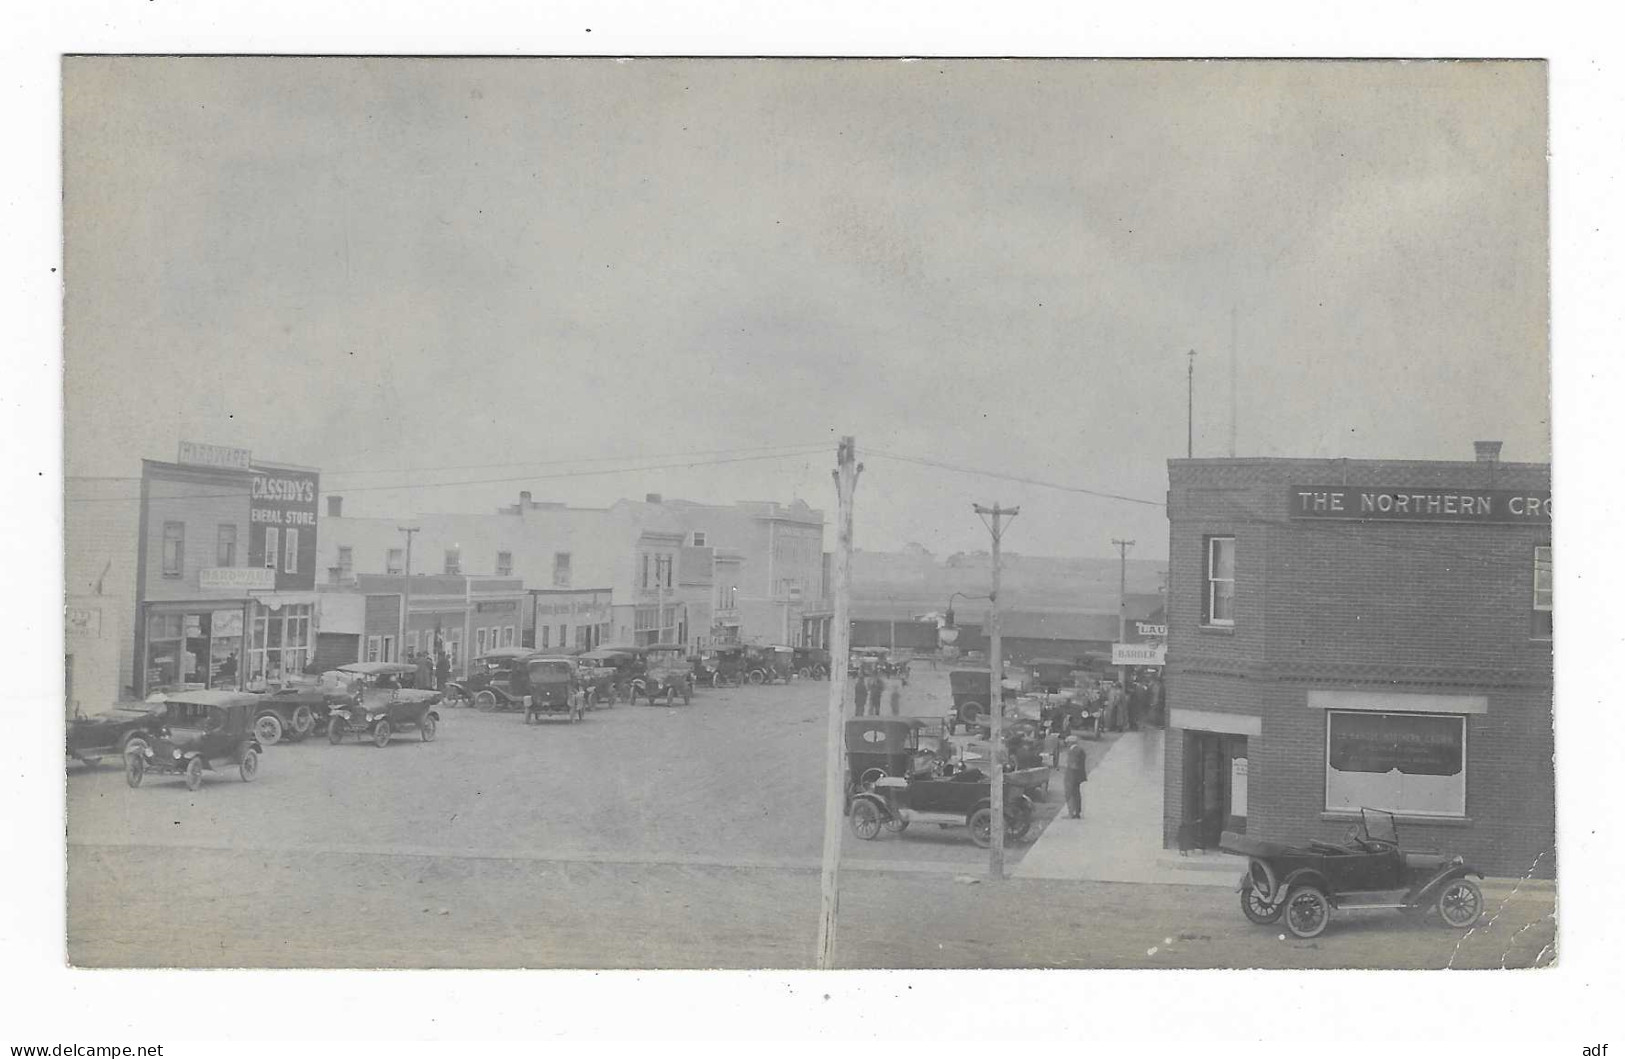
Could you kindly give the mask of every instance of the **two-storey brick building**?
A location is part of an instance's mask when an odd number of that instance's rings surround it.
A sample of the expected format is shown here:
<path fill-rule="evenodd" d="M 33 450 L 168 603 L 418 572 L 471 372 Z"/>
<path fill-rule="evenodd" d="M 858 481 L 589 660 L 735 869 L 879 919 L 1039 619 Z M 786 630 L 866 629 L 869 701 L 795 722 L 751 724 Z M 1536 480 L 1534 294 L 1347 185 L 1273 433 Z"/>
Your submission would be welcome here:
<path fill-rule="evenodd" d="M 1170 585 L 1164 845 L 1211 848 L 1225 828 L 1288 841 L 1339 838 L 1363 806 L 1395 811 L 1408 846 L 1458 851 L 1491 873 L 1553 875 L 1555 859 L 1550 465 L 1498 462 L 1498 444 L 1481 442 L 1475 462 L 1296 459 L 1190 459 L 1169 461 Z"/>

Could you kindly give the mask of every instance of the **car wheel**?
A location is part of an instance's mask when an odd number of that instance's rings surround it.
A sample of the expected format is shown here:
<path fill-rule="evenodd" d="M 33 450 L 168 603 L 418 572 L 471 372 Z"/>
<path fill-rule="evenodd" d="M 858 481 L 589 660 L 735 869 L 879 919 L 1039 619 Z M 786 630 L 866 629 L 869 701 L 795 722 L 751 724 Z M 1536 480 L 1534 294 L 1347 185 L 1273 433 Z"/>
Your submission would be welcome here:
<path fill-rule="evenodd" d="M 748 682 L 753 685 L 761 685 L 765 683 L 767 678 L 765 672 L 761 670 L 752 670 L 748 675 Z"/>
<path fill-rule="evenodd" d="M 343 722 L 338 718 L 330 716 L 327 735 L 331 745 L 338 745 L 342 740 L 346 730 Z"/>
<path fill-rule="evenodd" d="M 885 826 L 888 831 L 900 834 L 907 830 L 909 825 L 909 821 L 894 815 L 888 817 L 885 821 Z"/>
<path fill-rule="evenodd" d="M 188 789 L 195 792 L 201 787 L 203 780 L 203 760 L 199 757 L 193 757 L 188 762 L 184 775 L 185 783 Z"/>
<path fill-rule="evenodd" d="M 1246 885 L 1241 892 L 1241 907 L 1245 917 L 1251 922 L 1258 925 L 1270 925 L 1279 920 L 1285 902 L 1271 903 L 1258 889 L 1251 885 Z"/>
<path fill-rule="evenodd" d="M 392 730 L 388 720 L 380 720 L 375 726 L 373 732 L 373 741 L 376 747 L 381 749 L 387 747 L 391 738 Z"/>
<path fill-rule="evenodd" d="M 1330 920 L 1331 908 L 1326 893 L 1311 885 L 1291 888 L 1283 902 L 1286 927 L 1293 935 L 1302 939 L 1310 939 L 1318 936 L 1324 931 Z"/>
<path fill-rule="evenodd" d="M 960 723 L 968 728 L 974 725 L 977 717 L 981 715 L 983 708 L 981 704 L 973 701 L 968 701 L 959 708 L 958 715 Z"/>
<path fill-rule="evenodd" d="M 860 800 L 853 804 L 851 814 L 851 828 L 858 838 L 866 841 L 875 839 L 880 833 L 882 828 L 881 814 L 877 806 L 870 800 Z"/>
<path fill-rule="evenodd" d="M 497 702 L 496 696 L 490 690 L 482 690 L 476 694 L 473 700 L 474 704 L 479 710 L 488 712 L 495 709 Z"/>
<path fill-rule="evenodd" d="M 421 740 L 426 743 L 432 741 L 436 738 L 437 730 L 437 719 L 432 715 L 425 715 L 419 726 Z"/>
<path fill-rule="evenodd" d="M 149 744 L 143 736 L 137 735 L 131 735 L 125 739 L 120 752 L 127 757 L 132 753 L 141 754 L 147 749 Z"/>
<path fill-rule="evenodd" d="M 992 813 L 990 808 L 985 807 L 975 811 L 968 820 L 968 826 L 972 840 L 981 848 L 987 848 L 991 846 L 991 827 Z"/>
<path fill-rule="evenodd" d="M 828 675 L 828 669 L 822 665 L 814 666 L 813 677 L 820 680 L 827 679 Z"/>
<path fill-rule="evenodd" d="M 239 764 L 240 776 L 244 782 L 252 782 L 257 775 L 258 769 L 258 753 L 249 748 L 243 755 Z"/>
<path fill-rule="evenodd" d="M 1439 894 L 1437 909 L 1441 921 L 1447 926 L 1457 929 L 1469 927 L 1476 923 L 1482 913 L 1483 903 L 1481 892 L 1477 884 L 1467 878 L 1457 878 L 1446 884 Z"/>
<path fill-rule="evenodd" d="M 809 667 L 802 667 L 797 671 L 797 675 L 802 679 L 811 679 L 811 671 Z"/>
<path fill-rule="evenodd" d="M 125 756 L 125 766 L 126 780 L 129 787 L 136 788 L 140 786 L 144 777 L 145 769 L 145 757 L 138 751 Z"/>
<path fill-rule="evenodd" d="M 315 729 L 315 715 L 309 706 L 301 705 L 294 710 L 291 719 L 293 731 L 297 737 L 302 739 L 309 736 Z"/>
<path fill-rule="evenodd" d="M 1030 809 L 1022 808 L 1006 814 L 1006 838 L 1019 842 L 1024 838 L 1030 830 L 1034 815 Z"/>
<path fill-rule="evenodd" d="M 273 746 L 280 742 L 284 732 L 284 727 L 280 718 L 275 713 L 263 713 L 256 718 L 254 724 L 254 733 L 263 746 Z"/>

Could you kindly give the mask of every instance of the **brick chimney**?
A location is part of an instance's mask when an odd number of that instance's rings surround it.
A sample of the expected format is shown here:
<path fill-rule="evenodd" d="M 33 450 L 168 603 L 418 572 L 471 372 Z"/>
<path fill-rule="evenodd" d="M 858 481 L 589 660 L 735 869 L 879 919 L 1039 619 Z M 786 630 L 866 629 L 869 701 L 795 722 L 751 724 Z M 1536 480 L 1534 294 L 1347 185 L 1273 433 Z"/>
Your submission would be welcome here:
<path fill-rule="evenodd" d="M 340 495 L 328 495 L 327 500 L 327 513 L 328 517 L 342 517 L 343 497 Z"/>
<path fill-rule="evenodd" d="M 1493 463 L 1498 462 L 1500 452 L 1502 445 L 1502 441 L 1474 441 L 1475 459 L 1479 462 Z"/>

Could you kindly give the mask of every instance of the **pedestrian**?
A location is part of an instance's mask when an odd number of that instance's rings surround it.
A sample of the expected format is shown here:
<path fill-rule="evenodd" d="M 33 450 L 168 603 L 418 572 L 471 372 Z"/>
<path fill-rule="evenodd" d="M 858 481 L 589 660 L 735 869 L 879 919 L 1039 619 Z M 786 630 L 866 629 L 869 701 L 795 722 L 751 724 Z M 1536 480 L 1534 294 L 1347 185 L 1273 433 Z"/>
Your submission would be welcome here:
<path fill-rule="evenodd" d="M 444 691 L 449 683 L 450 675 L 449 655 L 443 649 L 439 654 L 436 670 L 437 680 L 437 690 Z"/>
<path fill-rule="evenodd" d="M 894 717 L 900 716 L 901 698 L 900 685 L 893 685 L 889 698 L 890 713 Z"/>
<path fill-rule="evenodd" d="M 434 667 L 427 652 L 417 653 L 415 662 L 416 666 L 416 686 L 421 689 L 434 689 Z"/>
<path fill-rule="evenodd" d="M 1076 735 L 1067 737 L 1063 783 L 1069 817 L 1073 819 L 1081 819 L 1083 807 L 1081 784 L 1087 781 L 1086 768 L 1086 752 L 1081 739 Z"/>
<path fill-rule="evenodd" d="M 1137 680 L 1130 684 L 1130 688 L 1128 692 L 1128 714 L 1127 718 L 1129 731 L 1138 731 L 1145 707 L 1145 687 Z"/>
<path fill-rule="evenodd" d="M 1126 702 L 1126 696 L 1120 684 L 1113 682 L 1108 693 L 1108 712 L 1111 719 L 1111 730 L 1119 732 L 1123 731 L 1125 722 Z"/>
<path fill-rule="evenodd" d="M 869 677 L 869 697 L 870 711 L 873 716 L 880 717 L 886 689 L 886 681 L 876 672 Z"/>
<path fill-rule="evenodd" d="M 854 716 L 861 717 L 865 715 L 868 685 L 864 677 L 860 674 L 855 683 L 854 693 L 855 711 Z"/>
<path fill-rule="evenodd" d="M 1165 703 L 1165 690 L 1162 677 L 1159 675 L 1153 678 L 1151 694 L 1153 724 L 1162 728 L 1166 724 Z"/>

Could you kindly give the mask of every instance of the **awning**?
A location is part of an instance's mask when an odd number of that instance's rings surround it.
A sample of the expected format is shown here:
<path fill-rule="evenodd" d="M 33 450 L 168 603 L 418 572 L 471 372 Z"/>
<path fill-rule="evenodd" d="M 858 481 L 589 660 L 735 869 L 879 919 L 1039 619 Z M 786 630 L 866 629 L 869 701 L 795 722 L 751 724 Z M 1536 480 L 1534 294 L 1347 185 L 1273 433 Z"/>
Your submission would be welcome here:
<path fill-rule="evenodd" d="M 314 592 L 254 592 L 249 595 L 254 601 L 272 610 L 279 610 L 288 605 L 310 605 L 314 607 L 318 601 L 318 594 Z"/>

